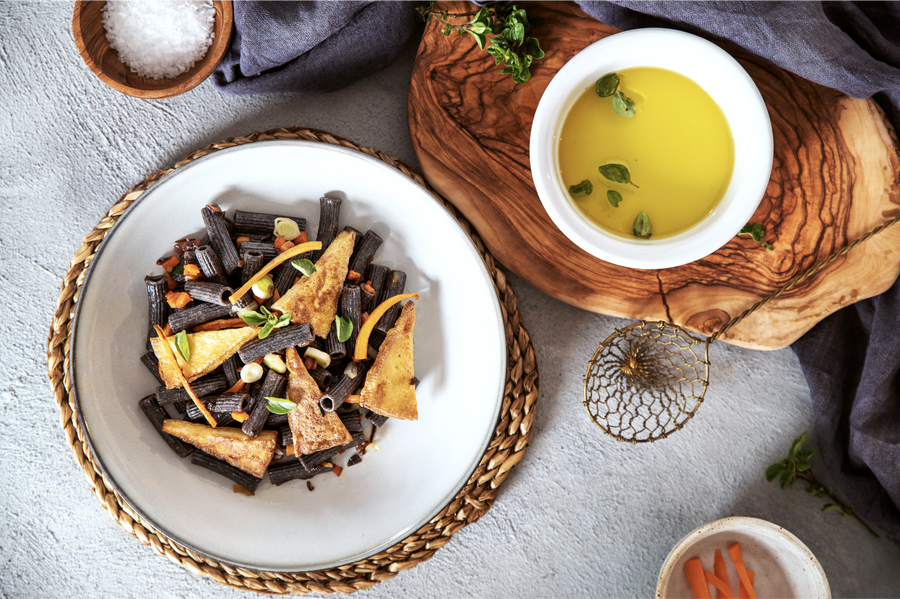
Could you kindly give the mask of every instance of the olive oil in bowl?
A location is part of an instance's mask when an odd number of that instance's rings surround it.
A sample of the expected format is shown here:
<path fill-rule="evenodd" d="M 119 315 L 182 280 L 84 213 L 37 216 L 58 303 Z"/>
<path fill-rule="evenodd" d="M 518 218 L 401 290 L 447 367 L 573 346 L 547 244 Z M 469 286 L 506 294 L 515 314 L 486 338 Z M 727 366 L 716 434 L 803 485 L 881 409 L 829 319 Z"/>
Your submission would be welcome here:
<path fill-rule="evenodd" d="M 580 95 L 565 118 L 560 134 L 558 156 L 561 177 L 567 188 L 588 179 L 594 191 L 586 197 L 572 197 L 573 201 L 585 217 L 606 231 L 633 239 L 635 220 L 642 211 L 650 218 L 653 239 L 670 237 L 686 230 L 714 211 L 728 187 L 734 165 L 734 143 L 729 125 L 721 108 L 699 85 L 684 75 L 666 69 L 651 67 L 636 67 L 618 71 L 619 89 L 634 102 L 635 115 L 629 118 L 616 113 L 609 97 L 598 97 L 593 85 Z M 618 163 L 627 167 L 633 184 L 616 183 L 600 174 L 599 166 Z M 610 189 L 622 195 L 617 207 L 606 197 Z"/>

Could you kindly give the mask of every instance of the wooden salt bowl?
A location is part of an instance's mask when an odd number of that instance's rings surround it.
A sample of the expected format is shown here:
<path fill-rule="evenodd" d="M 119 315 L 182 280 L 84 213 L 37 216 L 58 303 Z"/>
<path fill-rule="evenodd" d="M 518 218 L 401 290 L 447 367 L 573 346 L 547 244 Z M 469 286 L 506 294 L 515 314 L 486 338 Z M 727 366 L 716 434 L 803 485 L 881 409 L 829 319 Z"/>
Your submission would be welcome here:
<path fill-rule="evenodd" d="M 215 17 L 213 41 L 205 56 L 186 72 L 176 77 L 157 80 L 143 77 L 133 72 L 121 62 L 116 51 L 110 48 L 102 20 L 102 11 L 106 3 L 101 1 L 77 0 L 74 7 L 72 26 L 75 43 L 85 63 L 98 78 L 115 90 L 137 98 L 154 99 L 173 97 L 191 90 L 211 75 L 227 50 L 233 28 L 233 8 L 231 0 L 214 0 Z"/>
<path fill-rule="evenodd" d="M 434 19 L 427 26 L 413 70 L 408 108 L 411 140 L 428 183 L 454 204 L 476 228 L 492 253 L 509 269 L 544 292 L 578 308 L 620 317 L 669 322 L 707 336 L 802 272 L 900 212 L 900 147 L 891 125 L 874 101 L 855 99 L 806 80 L 734 48 L 723 46 L 742 64 L 759 88 L 771 116 L 775 145 L 774 165 L 767 192 L 751 221 L 763 223 L 774 252 L 747 238 L 737 237 L 708 257 L 680 267 L 654 270 L 635 270 L 607 263 L 584 252 L 559 231 L 544 210 L 533 185 L 529 161 L 529 136 L 536 107 L 552 76 L 580 49 L 618 31 L 593 19 L 571 2 L 526 3 L 527 12 L 547 19 L 533 30 L 547 56 L 532 66 L 532 80 L 517 86 L 469 36 L 443 36 Z M 719 338 L 731 344 L 754 349 L 779 349 L 790 344 L 823 318 L 842 307 L 887 290 L 900 273 L 900 223 L 875 236 L 749 316 Z M 440 2 L 436 8 L 460 14 L 478 8 L 466 2 Z"/>

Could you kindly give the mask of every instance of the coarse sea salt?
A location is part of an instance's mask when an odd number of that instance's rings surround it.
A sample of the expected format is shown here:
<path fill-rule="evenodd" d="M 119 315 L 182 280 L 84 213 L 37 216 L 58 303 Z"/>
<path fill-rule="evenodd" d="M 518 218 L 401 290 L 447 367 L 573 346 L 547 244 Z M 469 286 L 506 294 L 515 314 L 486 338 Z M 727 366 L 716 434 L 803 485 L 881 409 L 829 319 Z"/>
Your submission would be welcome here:
<path fill-rule="evenodd" d="M 103 23 L 111 48 L 117 51 L 121 61 L 138 75 L 152 79 L 173 78 L 187 71 L 198 61 L 204 57 L 213 40 L 215 13 L 212 0 L 109 0 L 102 11 Z"/>

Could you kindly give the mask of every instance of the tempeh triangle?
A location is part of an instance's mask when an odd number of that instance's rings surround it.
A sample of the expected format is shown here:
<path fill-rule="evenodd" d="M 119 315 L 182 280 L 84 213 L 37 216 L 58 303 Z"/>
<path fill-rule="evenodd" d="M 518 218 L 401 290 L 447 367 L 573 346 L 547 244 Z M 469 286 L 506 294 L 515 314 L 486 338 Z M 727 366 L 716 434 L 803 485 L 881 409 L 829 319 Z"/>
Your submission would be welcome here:
<path fill-rule="evenodd" d="M 273 309 L 291 315 L 291 323 L 298 324 L 310 322 L 317 337 L 326 338 L 337 313 L 339 299 L 349 268 L 349 261 L 354 249 L 356 232 L 344 230 L 340 232 L 315 264 L 316 272 L 303 277 L 272 305 Z"/>
<path fill-rule="evenodd" d="M 151 339 L 152 348 L 159 361 L 159 371 L 168 389 L 182 387 L 176 368 L 180 367 L 186 379 L 190 382 L 214 370 L 246 343 L 257 337 L 259 328 L 247 326 L 238 328 L 188 333 L 187 337 L 190 349 L 190 361 L 186 362 L 176 348 L 173 335 L 167 338 L 178 366 L 172 362 L 169 352 L 163 351 L 160 338 L 156 337 Z"/>
<path fill-rule="evenodd" d="M 202 451 L 226 462 L 258 478 L 263 477 L 274 455 L 277 433 L 270 430 L 263 431 L 256 437 L 250 437 L 237 428 L 220 427 L 215 428 L 202 424 L 198 424 L 185 421 L 166 419 L 163 423 L 163 432 L 170 434 L 196 447 Z"/>
<path fill-rule="evenodd" d="M 380 348 L 374 363 L 368 372 L 364 386 L 360 395 L 360 404 L 378 414 L 399 419 L 414 420 L 418 419 L 415 383 L 413 353 L 413 335 L 415 323 L 415 303 L 409 300 L 404 306 L 400 316 L 387 334 Z"/>
<path fill-rule="evenodd" d="M 346 445 L 352 441 L 352 437 L 337 414 L 333 412 L 322 413 L 319 406 L 319 400 L 322 392 L 307 370 L 295 347 L 290 347 L 285 352 L 286 362 L 290 373 L 287 385 L 287 399 L 293 402 L 297 405 L 288 415 L 289 425 L 293 436 L 296 455 L 307 455 L 339 445 Z"/>

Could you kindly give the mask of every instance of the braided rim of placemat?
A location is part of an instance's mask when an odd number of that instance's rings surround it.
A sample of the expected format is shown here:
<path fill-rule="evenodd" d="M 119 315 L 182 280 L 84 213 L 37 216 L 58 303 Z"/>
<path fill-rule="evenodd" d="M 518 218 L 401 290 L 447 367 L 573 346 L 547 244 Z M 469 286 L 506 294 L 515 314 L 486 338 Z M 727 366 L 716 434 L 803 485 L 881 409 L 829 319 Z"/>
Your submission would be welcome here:
<path fill-rule="evenodd" d="M 348 593 L 371 587 L 429 559 L 461 528 L 479 519 L 492 505 L 511 468 L 521 460 L 530 439 L 538 391 L 538 374 L 531 339 L 520 319 L 516 298 L 503 273 L 471 224 L 448 202 L 441 197 L 409 165 L 398 159 L 319 130 L 290 127 L 226 139 L 195 151 L 171 168 L 159 170 L 126 192 L 84 239 L 82 247 L 75 254 L 65 275 L 48 339 L 47 354 L 49 376 L 68 443 L 101 505 L 120 526 L 141 542 L 197 575 L 206 576 L 225 586 L 271 594 Z M 71 394 L 71 382 L 69 369 L 70 331 L 75 304 L 87 269 L 98 246 L 125 209 L 157 180 L 189 162 L 223 149 L 264 140 L 300 140 L 327 143 L 358 150 L 395 168 L 427 190 L 455 218 L 472 240 L 490 275 L 497 294 L 504 322 L 507 352 L 507 373 L 502 404 L 495 431 L 481 460 L 466 484 L 449 504 L 417 531 L 388 549 L 366 559 L 331 569 L 298 573 L 258 571 L 218 562 L 183 547 L 152 527 L 131 510 L 101 473 L 85 441 Z"/>

